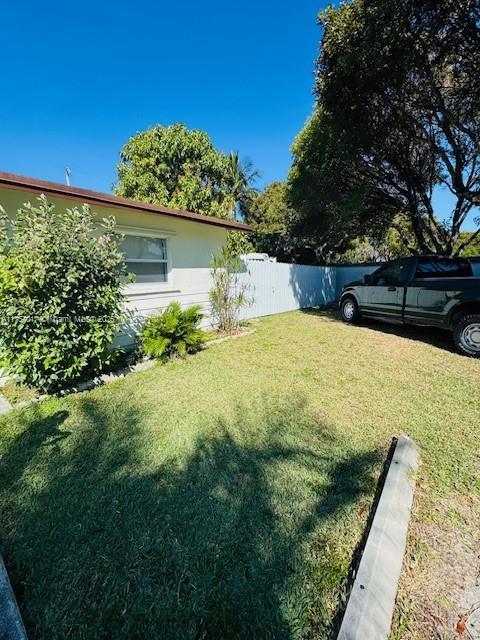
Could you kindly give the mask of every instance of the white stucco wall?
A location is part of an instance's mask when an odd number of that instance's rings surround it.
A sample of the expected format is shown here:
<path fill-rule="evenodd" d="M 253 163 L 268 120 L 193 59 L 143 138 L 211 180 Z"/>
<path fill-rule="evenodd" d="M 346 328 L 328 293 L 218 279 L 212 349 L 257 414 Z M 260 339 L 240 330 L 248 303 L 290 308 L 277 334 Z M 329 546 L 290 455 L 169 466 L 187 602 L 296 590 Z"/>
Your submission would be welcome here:
<path fill-rule="evenodd" d="M 211 287 L 210 264 L 212 255 L 216 254 L 226 241 L 227 228 L 151 213 L 132 211 L 105 206 L 92 205 L 92 210 L 99 221 L 106 216 L 114 216 L 120 231 L 123 229 L 140 234 L 149 232 L 166 238 L 169 263 L 169 282 L 156 284 L 130 284 L 126 289 L 126 305 L 130 318 L 125 329 L 118 339 L 118 344 L 125 345 L 134 343 L 134 335 L 141 323 L 141 318 L 149 314 L 160 312 L 172 301 L 179 301 L 184 307 L 200 303 L 207 315 L 209 311 L 209 291 Z M 37 193 L 0 187 L 0 204 L 12 219 L 22 204 L 28 201 L 34 202 Z M 49 201 L 54 203 L 59 209 L 83 204 L 81 200 L 76 201 L 48 196 Z M 209 324 L 208 317 L 204 322 L 204 326 Z"/>

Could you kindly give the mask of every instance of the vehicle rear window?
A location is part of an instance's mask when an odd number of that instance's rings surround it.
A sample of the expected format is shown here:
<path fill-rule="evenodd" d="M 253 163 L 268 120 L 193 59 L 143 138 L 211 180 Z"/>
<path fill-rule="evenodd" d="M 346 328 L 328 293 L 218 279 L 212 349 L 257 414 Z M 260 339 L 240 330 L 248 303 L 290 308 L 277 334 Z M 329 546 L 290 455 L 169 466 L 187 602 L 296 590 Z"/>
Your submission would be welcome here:
<path fill-rule="evenodd" d="M 414 278 L 458 277 L 467 277 L 472 276 L 472 271 L 471 266 L 468 261 L 461 259 L 447 259 L 436 258 L 432 259 L 423 259 L 419 260 Z"/>

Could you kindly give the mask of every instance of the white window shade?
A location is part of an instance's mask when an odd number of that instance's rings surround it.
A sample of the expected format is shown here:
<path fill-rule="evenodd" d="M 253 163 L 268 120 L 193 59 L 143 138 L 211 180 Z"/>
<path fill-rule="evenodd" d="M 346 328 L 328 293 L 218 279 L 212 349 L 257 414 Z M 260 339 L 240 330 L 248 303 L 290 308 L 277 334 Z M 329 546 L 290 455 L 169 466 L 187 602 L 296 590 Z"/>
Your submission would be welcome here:
<path fill-rule="evenodd" d="M 136 283 L 167 283 L 168 277 L 167 244 L 165 238 L 146 237 L 134 235 L 126 235 L 122 244 L 122 249 L 125 255 L 128 270 L 136 275 Z"/>

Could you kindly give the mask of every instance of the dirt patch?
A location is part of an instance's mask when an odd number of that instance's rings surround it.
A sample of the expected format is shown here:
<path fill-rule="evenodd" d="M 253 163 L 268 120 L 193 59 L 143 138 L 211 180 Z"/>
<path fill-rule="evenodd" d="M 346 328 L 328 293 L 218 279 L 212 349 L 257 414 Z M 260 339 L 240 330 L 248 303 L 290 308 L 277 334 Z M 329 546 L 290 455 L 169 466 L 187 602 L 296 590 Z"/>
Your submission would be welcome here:
<path fill-rule="evenodd" d="M 1 394 L 13 405 L 32 400 L 40 394 L 34 389 L 33 389 L 9 379 L 2 388 Z"/>
<path fill-rule="evenodd" d="M 212 332 L 208 332 L 206 341 L 205 343 L 207 347 L 213 344 L 217 344 L 225 341 L 233 339 L 250 335 L 256 332 L 256 329 L 247 327 L 241 329 L 237 332 L 231 333 L 227 333 L 218 331 Z"/>
<path fill-rule="evenodd" d="M 467 640 L 480 640 L 480 542 L 477 524 L 480 520 L 480 498 L 476 496 L 452 495 L 440 502 L 431 505 L 426 513 L 419 514 L 419 496 L 417 492 L 406 555 L 397 600 L 397 607 L 391 638 L 406 640 Z M 427 496 L 422 496 L 423 506 L 428 500 Z"/>

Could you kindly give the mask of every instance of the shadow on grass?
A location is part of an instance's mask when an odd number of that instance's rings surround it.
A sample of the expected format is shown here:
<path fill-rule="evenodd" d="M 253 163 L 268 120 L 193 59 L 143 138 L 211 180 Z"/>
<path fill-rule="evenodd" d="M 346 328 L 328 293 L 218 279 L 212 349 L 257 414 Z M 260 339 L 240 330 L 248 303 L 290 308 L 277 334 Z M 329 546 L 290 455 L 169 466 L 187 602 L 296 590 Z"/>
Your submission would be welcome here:
<path fill-rule="evenodd" d="M 308 414 L 301 399 L 292 395 L 288 399 L 264 401 L 262 405 L 237 406 L 232 415 L 199 417 L 199 429 L 187 452 L 177 453 L 162 428 L 161 414 L 153 431 L 142 428 L 143 415 L 133 406 L 106 406 L 85 396 L 75 404 L 75 417 L 65 423 L 66 412 L 29 422 L 5 452 L 0 469 L 0 490 L 4 509 L 3 534 L 11 573 L 31 638 L 120 639 L 184 639 L 270 638 L 281 639 L 330 637 L 347 578 L 352 549 L 344 540 L 351 518 L 358 518 L 359 501 L 371 499 L 375 485 L 374 477 L 380 457 L 377 451 L 355 452 L 343 436 Z M 42 445 L 50 441 L 56 444 L 46 452 Z"/>
<path fill-rule="evenodd" d="M 409 340 L 422 342 L 452 353 L 457 353 L 454 347 L 451 332 L 433 327 L 395 324 L 379 321 L 372 319 L 363 319 L 360 325 L 370 330 L 386 334 L 395 335 Z M 320 317 L 333 321 L 342 322 L 339 310 L 335 307 L 327 307 L 319 309 L 306 309 L 302 310 L 303 313 Z"/>
<path fill-rule="evenodd" d="M 61 440 L 68 436 L 70 432 L 60 430 L 60 427 L 68 417 L 68 412 L 63 410 L 56 413 L 43 419 L 38 420 L 12 441 L 10 445 L 0 458 L 0 479 L 6 479 L 11 488 L 17 480 L 21 478 L 24 472 L 36 455 L 39 448 L 42 447 L 53 446 Z"/>

